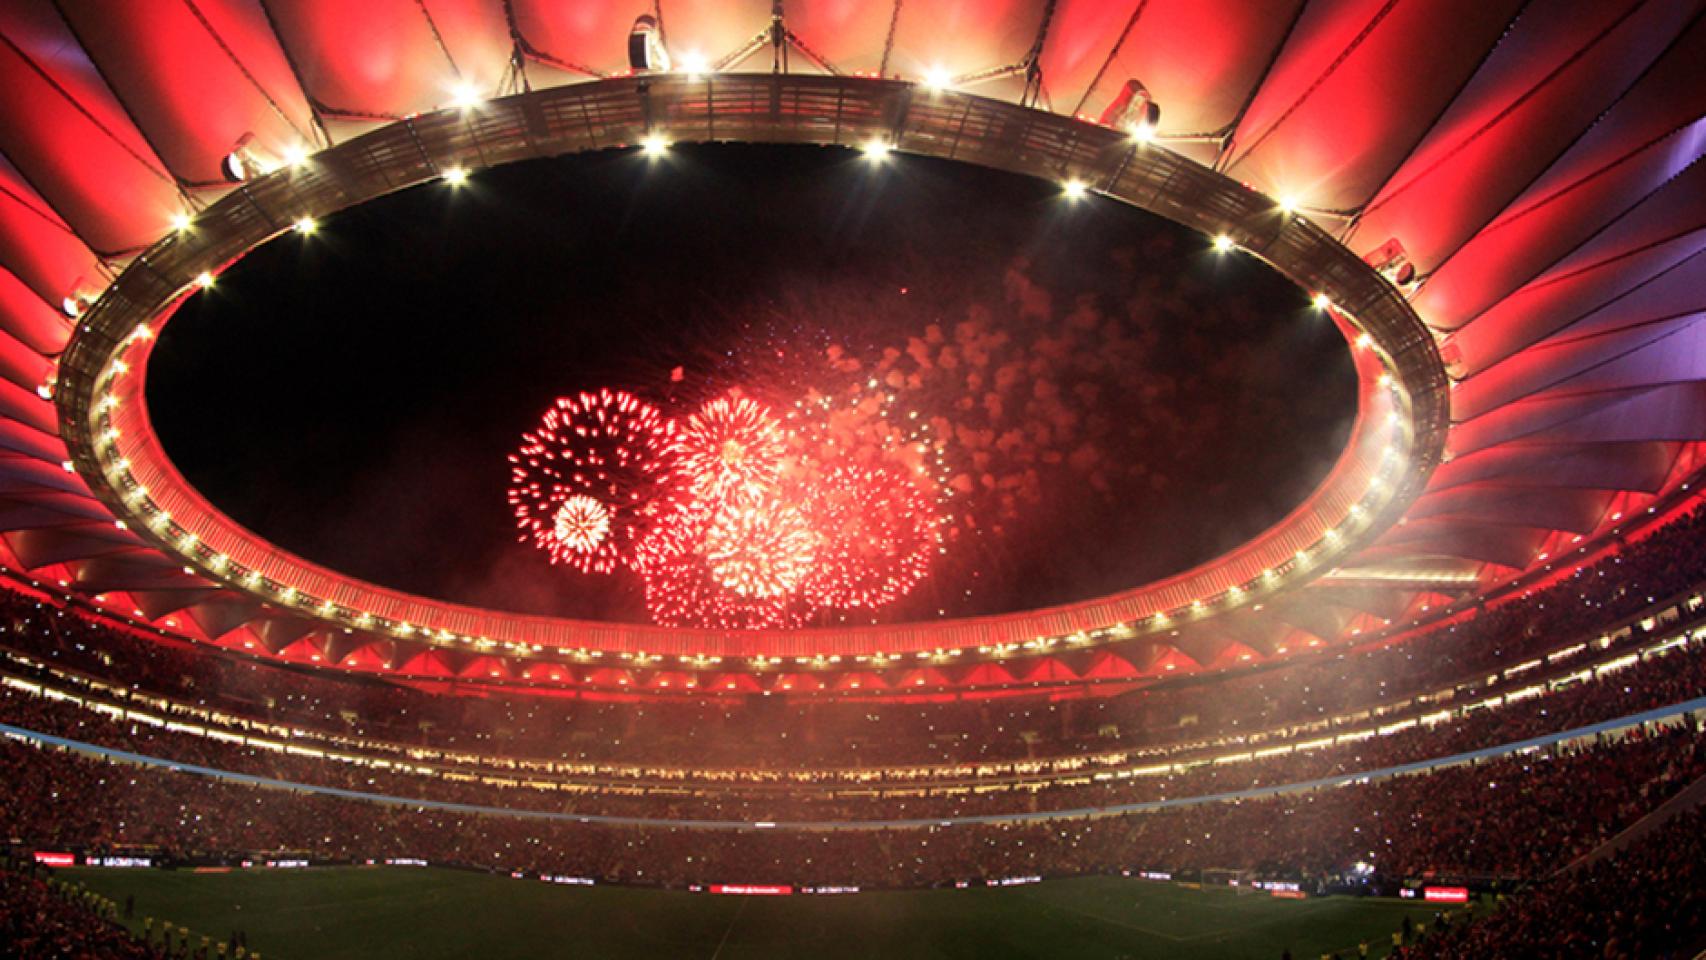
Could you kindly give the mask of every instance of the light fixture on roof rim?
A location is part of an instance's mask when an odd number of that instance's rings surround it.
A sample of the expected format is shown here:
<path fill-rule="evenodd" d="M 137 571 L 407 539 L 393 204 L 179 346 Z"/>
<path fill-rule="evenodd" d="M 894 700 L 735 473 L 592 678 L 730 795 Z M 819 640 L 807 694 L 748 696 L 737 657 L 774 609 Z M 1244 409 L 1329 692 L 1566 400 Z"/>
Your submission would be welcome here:
<path fill-rule="evenodd" d="M 1364 261 L 1372 267 L 1394 285 L 1401 288 L 1407 288 L 1417 280 L 1417 273 L 1414 264 L 1410 262 L 1404 247 L 1396 237 L 1392 237 L 1380 246 L 1363 257 Z"/>
<path fill-rule="evenodd" d="M 629 68 L 636 73 L 667 72 L 671 65 L 669 54 L 663 43 L 661 27 L 657 18 L 649 14 L 642 14 L 635 19 L 629 34 L 628 45 Z"/>
<path fill-rule="evenodd" d="M 63 297 L 60 304 L 62 312 L 70 319 L 78 319 L 88 307 L 93 305 L 98 296 L 82 288 L 83 279 L 79 278 L 71 292 Z"/>
<path fill-rule="evenodd" d="M 464 81 L 459 81 L 451 87 L 451 98 L 450 105 L 462 111 L 468 111 L 480 105 L 484 100 L 478 89 L 471 83 Z"/>
<path fill-rule="evenodd" d="M 712 72 L 711 66 L 701 53 L 690 52 L 683 54 L 676 69 L 690 79 L 697 79 Z"/>
<path fill-rule="evenodd" d="M 1134 77 L 1126 81 L 1121 90 L 1102 112 L 1098 121 L 1103 126 L 1127 131 L 1136 141 L 1143 143 L 1152 140 L 1159 125 L 1160 113 L 1159 107 L 1146 87 Z"/>
<path fill-rule="evenodd" d="M 267 173 L 276 165 L 269 162 L 256 145 L 254 132 L 245 132 L 222 159 L 220 166 L 221 173 L 228 182 L 239 183 Z"/>

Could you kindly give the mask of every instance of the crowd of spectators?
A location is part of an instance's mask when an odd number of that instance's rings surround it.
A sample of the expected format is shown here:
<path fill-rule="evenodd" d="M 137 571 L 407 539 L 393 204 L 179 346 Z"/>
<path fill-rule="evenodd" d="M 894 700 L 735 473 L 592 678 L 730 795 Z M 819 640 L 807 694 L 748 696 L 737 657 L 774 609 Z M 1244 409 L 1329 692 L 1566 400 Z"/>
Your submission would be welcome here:
<path fill-rule="evenodd" d="M 1691 960 L 1706 938 L 1706 809 L 1680 814 L 1618 854 L 1536 883 L 1482 919 L 1455 925 L 1392 952 L 1392 960 L 1479 960 L 1496 957 L 1594 957 L 1609 960 Z"/>
<path fill-rule="evenodd" d="M 1706 695 L 1706 649 L 1691 640 L 1660 650 L 1644 628 L 1545 668 L 1509 668 L 1610 632 L 1706 579 L 1706 511 L 1695 511 L 1609 557 L 1526 594 L 1401 643 L 1096 700 L 1000 699 L 946 704 L 730 700 L 597 702 L 511 694 L 473 697 L 269 664 L 148 637 L 23 594 L 0 593 L 0 672 L 72 691 L 82 702 L 0 686 L 0 722 L 187 764 L 421 801 L 393 803 L 249 785 L 38 746 L 21 739 L 0 740 L 0 838 L 17 851 L 147 852 L 164 862 L 203 863 L 286 857 L 329 863 L 416 859 L 488 870 L 672 887 L 721 882 L 911 887 L 1048 875 L 1236 869 L 1326 888 L 1352 876 L 1528 884 L 1485 918 L 1454 923 L 1398 950 L 1400 960 L 1525 956 L 1675 957 L 1701 941 L 1702 814 L 1686 815 L 1612 857 L 1571 865 L 1706 773 L 1706 740 L 1696 715 L 1477 761 L 1231 802 L 1193 800 L 1117 815 L 1082 810 L 1359 774 L 1569 730 Z M 176 957 L 127 935 L 106 906 L 14 866 L 0 871 L 0 957 L 15 956 Z M 289 728 L 284 740 L 394 764 L 356 763 L 259 747 L 241 738 Z M 903 781 L 848 779 L 846 772 L 889 761 L 935 764 Z M 1426 717 L 1430 722 L 1303 751 L 1275 748 Z M 118 715 L 127 707 L 217 731 L 214 737 Z M 689 764 L 623 776 L 597 764 L 622 760 Z M 517 768 L 516 760 L 593 762 L 591 773 Z M 504 807 L 511 813 L 477 813 L 432 802 Z M 1413 699 L 1462 682 L 1452 700 Z M 742 828 L 687 825 L 688 820 L 738 821 Z M 1073 765 L 1094 750 L 1120 760 Z M 600 821 L 603 816 L 647 818 L 647 824 Z M 1618 669 L 1583 670 L 1615 657 Z"/>
<path fill-rule="evenodd" d="M 135 938 L 118 920 L 115 904 L 55 880 L 33 865 L 0 857 L 0 960 L 167 960 L 167 955 Z"/>
<path fill-rule="evenodd" d="M 1324 683 L 1345 708 L 1364 707 L 1388 690 L 1438 689 L 1440 679 L 1416 663 L 1482 671 L 1477 698 L 1505 681 L 1485 674 L 1646 611 L 1700 562 L 1685 546 L 1703 533 L 1698 509 L 1610 557 L 1546 588 L 1403 644 L 1311 663 L 1101 701 L 990 700 L 950 705 L 883 704 L 740 705 L 709 701 L 666 706 L 451 696 L 331 673 L 292 670 L 143 637 L 22 594 L 0 594 L 0 644 L 17 651 L 0 666 L 49 680 L 86 675 L 128 681 L 128 689 L 106 684 L 102 702 L 119 707 L 143 703 L 161 715 L 206 718 L 220 709 L 219 738 L 136 722 L 68 703 L 0 689 L 0 722 L 178 761 L 297 782 L 405 797 L 563 813 L 672 819 L 763 820 L 862 820 L 996 815 L 1113 806 L 1351 775 L 1544 735 L 1706 694 L 1706 660 L 1693 642 L 1562 689 L 1486 709 L 1449 708 L 1449 718 L 1394 733 L 1288 753 L 1276 729 L 1249 740 L 1236 734 L 1239 716 L 1207 727 L 1232 734 L 1220 740 L 1176 739 L 1115 754 L 886 770 L 852 765 L 865 757 L 851 748 L 830 769 L 799 766 L 815 749 L 777 757 L 761 747 L 739 756 L 752 767 L 596 767 L 545 771 L 514 762 L 586 757 L 589 732 L 643 755 L 659 750 L 654 737 L 678 747 L 698 736 L 716 743 L 747 743 L 754 714 L 767 717 L 780 738 L 861 720 L 887 732 L 886 742 L 948 744 L 982 729 L 986 742 L 1054 755 L 1084 741 L 1073 736 L 1074 717 L 1105 719 L 1149 698 L 1206 713 L 1216 704 L 1260 704 L 1256 715 L 1274 721 L 1325 708 L 1308 695 Z M 240 743 L 250 724 L 291 723 L 287 739 L 381 762 L 353 764 Z M 1415 703 L 1402 712 L 1349 714 L 1366 730 L 1422 715 L 1438 705 Z M 1210 763 L 1249 741 L 1262 749 L 1258 756 L 1232 763 Z M 1054 740 L 1009 728 L 1048 717 Z M 573 732 L 553 755 L 542 741 L 558 725 Z M 1318 725 L 1292 728 L 1291 741 L 1320 741 Z M 1141 729 L 1114 727 L 1123 743 L 1155 738 Z M 939 722 L 962 729 L 947 740 L 928 737 Z M 1508 690 L 1535 678 L 1527 673 L 1502 687 Z M 1599 611 L 1584 620 L 1577 604 Z"/>
<path fill-rule="evenodd" d="M 484 814 L 240 785 L 158 768 L 110 762 L 10 741 L 0 746 L 0 779 L 10 787 L 0 801 L 0 835 L 21 843 L 101 851 L 149 847 L 178 858 L 226 857 L 273 850 L 333 861 L 407 857 L 499 870 L 570 874 L 631 883 L 760 882 L 924 886 L 965 878 L 1099 873 L 1131 869 L 1253 868 L 1274 875 L 1321 876 L 1367 862 L 1388 876 L 1440 875 L 1537 878 L 1568 863 L 1706 772 L 1706 743 L 1692 726 L 1681 725 L 1548 753 L 1539 751 L 1430 772 L 1240 802 L 1194 804 L 1115 816 L 1079 816 L 850 829 L 766 828 L 722 829 L 604 823 L 577 818 Z"/>
<path fill-rule="evenodd" d="M 1393 732 L 1294 752 L 1252 756 L 1237 762 L 1213 762 L 1227 750 L 1176 752 L 1159 768 L 1151 761 L 1031 770 L 1019 776 L 1000 766 L 990 771 L 952 767 L 902 783 L 721 776 L 731 771 L 715 769 L 592 775 L 506 770 L 503 757 L 482 757 L 480 762 L 405 762 L 401 750 L 364 749 L 362 744 L 298 736 L 270 742 L 333 748 L 338 754 L 316 757 L 243 742 L 244 727 L 207 724 L 213 736 L 117 716 L 92 698 L 80 703 L 0 686 L 0 722 L 89 743 L 255 776 L 397 796 L 527 809 L 623 816 L 753 820 L 873 819 L 1006 813 L 1107 806 L 1278 785 L 1359 773 L 1506 744 L 1674 704 L 1706 693 L 1706 644 L 1684 644 L 1560 689 Z"/>
<path fill-rule="evenodd" d="M 1331 655 L 1194 682 L 1167 683 L 1115 697 L 1085 699 L 997 698 L 943 703 L 818 701 L 813 699 L 708 697 L 676 700 L 590 700 L 503 693 L 471 683 L 460 697 L 337 672 L 291 668 L 133 633 L 21 594 L 0 595 L 0 644 L 66 667 L 115 678 L 140 689 L 273 722 L 407 744 L 586 763 L 613 761 L 745 766 L 777 771 L 816 766 L 922 763 L 989 763 L 1097 751 L 1156 752 L 1323 720 L 1356 708 L 1379 708 L 1455 682 L 1485 685 L 1489 674 L 1596 630 L 1609 628 L 1706 579 L 1706 552 L 1690 548 L 1706 535 L 1706 511 L 1696 510 L 1610 556 L 1545 587 L 1396 645 Z"/>
<path fill-rule="evenodd" d="M 1165 729 L 1169 717 L 1190 716 L 1197 730 L 1226 732 L 1257 730 L 1318 719 L 1356 707 L 1376 707 L 1472 677 L 1491 675 L 1576 639 L 1584 639 L 1640 616 L 1656 604 L 1699 587 L 1706 578 L 1706 509 L 1698 506 L 1598 560 L 1572 571 L 1561 558 L 1558 579 L 1542 587 L 1527 590 L 1401 642 L 1302 663 L 1295 667 L 1258 671 L 1213 684 L 1213 695 L 1192 694 L 1182 686 L 1168 691 L 1169 705 L 1151 691 L 1148 730 Z"/>

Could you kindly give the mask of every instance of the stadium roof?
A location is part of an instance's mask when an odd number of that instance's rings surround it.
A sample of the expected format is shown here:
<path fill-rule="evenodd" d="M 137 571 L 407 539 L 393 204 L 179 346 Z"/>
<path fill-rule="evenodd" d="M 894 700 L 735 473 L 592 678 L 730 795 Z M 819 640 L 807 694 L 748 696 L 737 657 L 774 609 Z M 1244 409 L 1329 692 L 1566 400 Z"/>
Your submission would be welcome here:
<path fill-rule="evenodd" d="M 10 566 L 71 584 L 178 632 L 314 660 L 485 676 L 502 657 L 424 659 L 389 639 L 369 646 L 325 634 L 198 576 L 120 525 L 73 470 L 48 385 L 80 311 L 141 251 L 232 189 L 224 166 L 237 154 L 288 159 L 466 99 L 563 86 L 627 72 L 635 18 L 652 13 L 677 64 L 733 69 L 770 72 L 785 50 L 791 72 L 899 76 L 1070 116 L 1098 117 L 1136 79 L 1160 107 L 1156 143 L 1285 202 L 1395 277 L 1407 262 L 1416 275 L 1399 286 L 1434 337 L 1452 383 L 1448 457 L 1402 519 L 1332 573 L 1271 603 L 1128 649 L 1035 659 L 1020 669 L 964 664 L 927 685 L 1134 676 L 1265 658 L 1377 630 L 1585 548 L 1690 480 L 1705 441 L 1706 183 L 1698 160 L 1706 143 L 1706 29 L 1697 0 L 1542 3 L 1449 0 L 1025 2 L 789 3 L 778 21 L 769 2 L 566 5 L 542 0 L 186 1 L 114 5 L 78 0 L 15 0 L 0 7 L 0 465 L 0 521 Z"/>

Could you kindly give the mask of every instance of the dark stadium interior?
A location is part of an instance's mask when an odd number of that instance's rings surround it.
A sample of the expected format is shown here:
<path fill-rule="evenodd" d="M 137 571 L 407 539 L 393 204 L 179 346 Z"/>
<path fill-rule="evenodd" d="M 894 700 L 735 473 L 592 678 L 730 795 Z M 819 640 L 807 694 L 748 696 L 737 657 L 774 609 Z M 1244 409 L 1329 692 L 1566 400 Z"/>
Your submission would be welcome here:
<path fill-rule="evenodd" d="M 196 0 L 143 4 L 7 0 L 0 27 L 0 960 L 367 960 L 374 957 L 1091 958 L 1098 960 L 1701 960 L 1706 957 L 1706 78 L 1706 0 L 1165 0 L 613 1 L 527 0 Z"/>

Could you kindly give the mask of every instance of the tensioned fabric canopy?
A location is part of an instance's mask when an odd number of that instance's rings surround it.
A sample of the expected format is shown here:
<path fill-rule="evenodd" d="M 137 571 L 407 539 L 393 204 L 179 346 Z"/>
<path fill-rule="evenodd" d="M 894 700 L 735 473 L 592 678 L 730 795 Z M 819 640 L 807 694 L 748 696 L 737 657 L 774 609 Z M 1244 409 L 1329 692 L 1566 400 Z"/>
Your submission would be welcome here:
<path fill-rule="evenodd" d="M 192 574 L 120 526 L 64 463 L 54 404 L 41 393 L 75 324 L 61 305 L 98 294 L 134 255 L 230 189 L 221 167 L 239 140 L 272 157 L 319 150 L 473 92 L 481 98 L 626 73 L 634 19 L 650 13 L 678 68 L 766 71 L 832 72 L 922 79 L 1056 113 L 1096 118 L 1133 79 L 1160 105 L 1157 143 L 1295 206 L 1370 262 L 1416 272 L 1401 288 L 1434 336 L 1452 382 L 1449 458 L 1401 520 L 1335 572 L 1269 604 L 1135 649 L 1027 666 L 1025 675 L 1108 678 L 1258 659 L 1364 634 L 1574 553 L 1646 510 L 1695 474 L 1706 435 L 1706 172 L 1706 28 L 1701 0 L 1239 0 L 790 2 L 781 11 L 764 1 L 565 4 L 540 0 L 186 0 L 117 4 L 78 0 L 14 0 L 0 7 L 0 520 L 6 563 L 191 636 L 337 662 L 361 652 Z M 485 675 L 478 657 L 436 667 Z M 378 660 L 400 666 L 408 656 L 390 641 Z"/>

